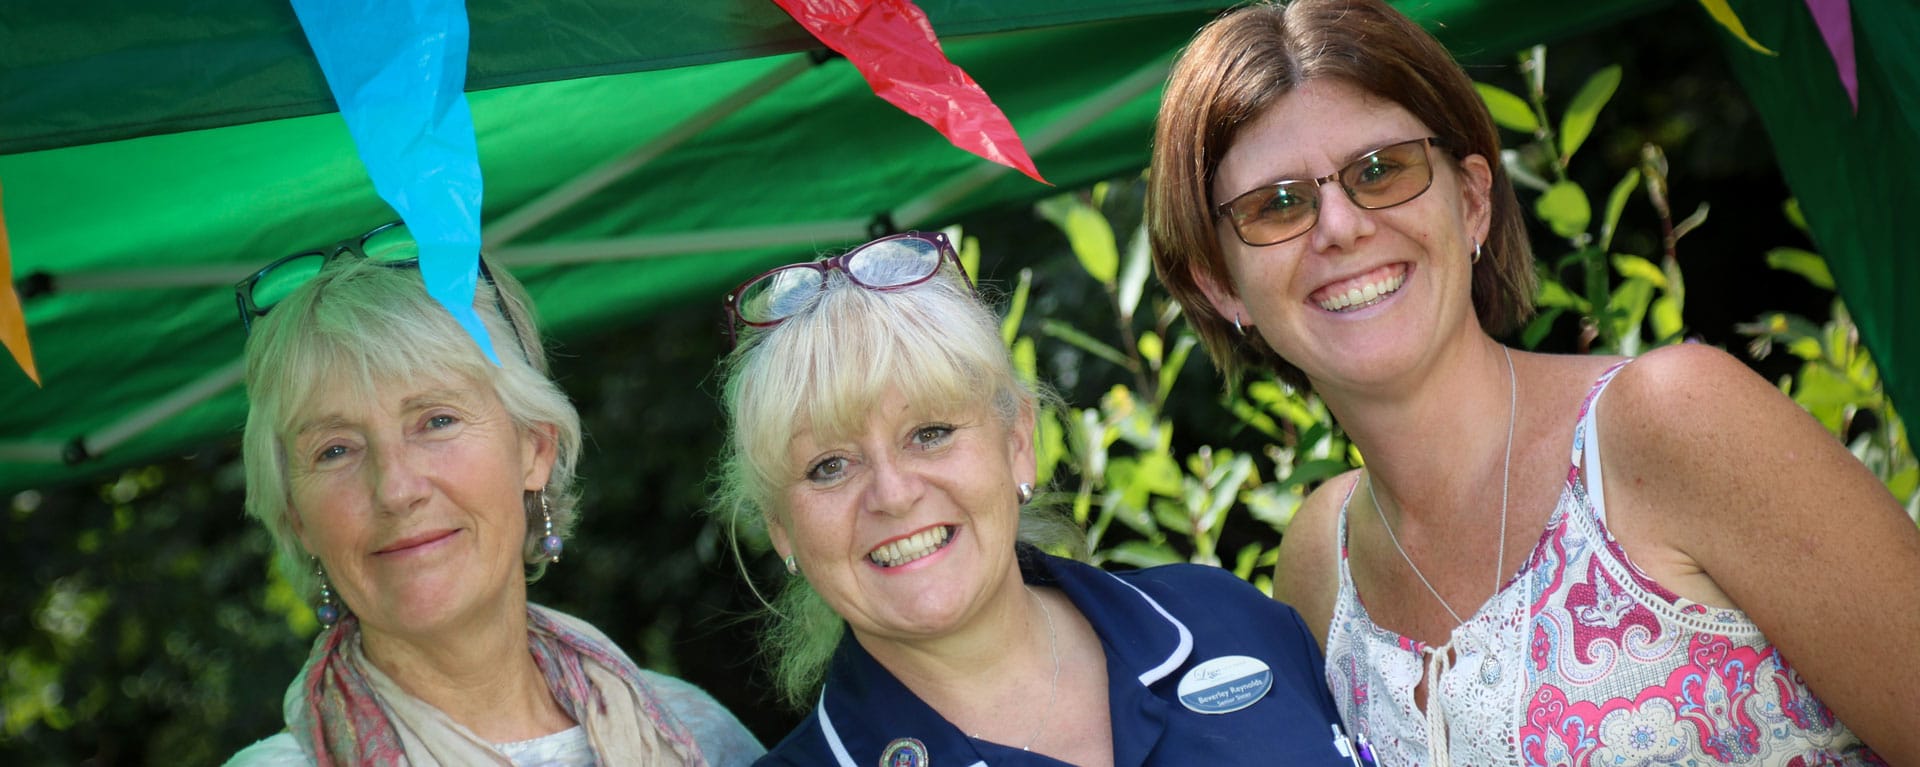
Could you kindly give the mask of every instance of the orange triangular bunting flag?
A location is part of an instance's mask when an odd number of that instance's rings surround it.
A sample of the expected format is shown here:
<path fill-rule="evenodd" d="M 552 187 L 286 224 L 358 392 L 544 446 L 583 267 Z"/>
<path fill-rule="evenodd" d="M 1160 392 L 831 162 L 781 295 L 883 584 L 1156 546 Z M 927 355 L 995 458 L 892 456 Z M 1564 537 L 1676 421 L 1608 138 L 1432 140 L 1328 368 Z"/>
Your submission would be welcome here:
<path fill-rule="evenodd" d="M 0 338 L 19 366 L 38 387 L 41 383 L 33 357 L 22 305 L 12 283 L 12 273 L 9 244 L 4 219 L 4 206 L 0 203 L 0 273 L 9 276 L 6 288 L 0 291 Z"/>

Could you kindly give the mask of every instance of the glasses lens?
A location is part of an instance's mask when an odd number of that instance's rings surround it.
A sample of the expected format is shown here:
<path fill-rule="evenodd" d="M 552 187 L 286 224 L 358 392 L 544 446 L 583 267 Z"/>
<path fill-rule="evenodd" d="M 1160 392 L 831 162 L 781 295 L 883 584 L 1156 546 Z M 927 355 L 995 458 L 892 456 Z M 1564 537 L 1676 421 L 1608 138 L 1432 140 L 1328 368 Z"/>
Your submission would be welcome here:
<path fill-rule="evenodd" d="M 1405 203 L 1420 195 L 1430 186 L 1432 175 L 1426 152 L 1426 141 L 1422 139 L 1389 146 L 1373 152 L 1342 169 L 1341 181 L 1357 205 L 1368 209 L 1380 209 Z"/>
<path fill-rule="evenodd" d="M 851 254 L 845 262 L 845 270 L 860 284 L 874 288 L 886 288 L 910 285 L 925 280 L 936 272 L 941 262 L 941 249 L 936 243 L 916 237 L 898 237 L 873 243 Z"/>
<path fill-rule="evenodd" d="M 1285 181 L 1251 191 L 1232 201 L 1229 206 L 1235 228 L 1245 242 L 1256 245 L 1274 244 L 1297 236 L 1310 229 L 1316 220 L 1318 189 L 1311 181 Z"/>
<path fill-rule="evenodd" d="M 795 314 L 820 292 L 824 283 L 824 274 L 809 265 L 794 265 L 770 273 L 740 288 L 734 308 L 743 321 L 752 324 L 765 324 L 779 321 Z"/>
<path fill-rule="evenodd" d="M 370 260 L 380 263 L 396 265 L 419 258 L 419 248 L 404 225 L 396 223 L 384 226 L 369 233 L 360 240 L 361 253 Z"/>
<path fill-rule="evenodd" d="M 254 306 L 261 312 L 267 311 L 320 271 L 326 260 L 325 253 L 313 252 L 290 257 L 272 266 L 255 280 L 250 291 Z"/>

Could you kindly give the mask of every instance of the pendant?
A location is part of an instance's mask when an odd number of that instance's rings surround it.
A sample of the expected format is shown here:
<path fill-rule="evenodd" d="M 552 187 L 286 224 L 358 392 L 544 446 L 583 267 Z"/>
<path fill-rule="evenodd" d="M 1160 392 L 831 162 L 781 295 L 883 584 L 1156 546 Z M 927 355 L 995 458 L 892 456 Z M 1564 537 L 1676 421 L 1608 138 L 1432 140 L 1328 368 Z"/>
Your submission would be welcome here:
<path fill-rule="evenodd" d="M 1490 653 L 1482 657 L 1479 672 L 1480 680 L 1486 685 L 1491 687 L 1498 684 L 1502 675 L 1502 668 L 1500 662 Z"/>

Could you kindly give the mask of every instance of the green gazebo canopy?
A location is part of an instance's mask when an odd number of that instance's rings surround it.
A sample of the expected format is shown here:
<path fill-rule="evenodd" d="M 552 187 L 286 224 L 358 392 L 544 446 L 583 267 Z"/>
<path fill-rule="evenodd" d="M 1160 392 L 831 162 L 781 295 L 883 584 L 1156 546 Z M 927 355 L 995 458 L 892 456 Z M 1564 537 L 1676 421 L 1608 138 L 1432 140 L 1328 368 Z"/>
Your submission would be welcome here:
<path fill-rule="evenodd" d="M 0 492 L 59 482 L 170 454 L 237 431 L 245 415 L 238 379 L 243 336 L 231 299 L 232 282 L 276 256 L 352 236 L 393 216 L 373 191 L 290 8 L 241 0 L 17 0 L 0 9 L 0 178 L 16 288 L 22 295 L 44 389 L 17 373 L 0 374 Z M 753 269 L 862 240 L 874 227 L 934 228 L 981 207 L 1031 200 L 1055 191 L 951 147 L 931 129 L 874 97 L 847 61 L 817 54 L 818 45 L 770 1 L 473 0 L 468 87 L 485 181 L 484 231 L 489 251 L 530 286 L 549 331 L 560 339 L 627 322 L 693 297 L 712 298 Z M 1903 367 L 1916 320 L 1896 310 L 1903 290 L 1920 284 L 1920 266 L 1901 256 L 1894 215 L 1911 198 L 1920 92 L 1914 90 L 1920 11 L 1857 3 L 1862 107 L 1854 116 L 1804 6 L 1736 2 L 1754 36 L 1783 55 L 1770 59 L 1727 45 L 1734 67 L 1772 130 L 1784 168 L 1898 401 L 1915 402 L 1916 375 Z M 1171 57 L 1220 3 L 1057 0 L 927 0 L 923 3 L 948 52 L 1006 111 L 1045 175 L 1065 189 L 1144 167 L 1158 93 Z M 1512 50 L 1646 12 L 1666 0 L 1607 0 L 1569 5 L 1520 0 L 1431 0 L 1399 3 L 1464 58 L 1503 61 Z"/>

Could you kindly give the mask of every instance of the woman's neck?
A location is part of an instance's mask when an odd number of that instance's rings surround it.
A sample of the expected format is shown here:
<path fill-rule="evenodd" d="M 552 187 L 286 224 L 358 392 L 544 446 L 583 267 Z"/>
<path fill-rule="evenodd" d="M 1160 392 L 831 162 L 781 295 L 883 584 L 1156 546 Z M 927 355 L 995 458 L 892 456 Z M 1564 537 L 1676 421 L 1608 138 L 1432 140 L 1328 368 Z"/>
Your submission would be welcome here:
<path fill-rule="evenodd" d="M 505 605 L 482 619 L 463 621 L 461 626 L 421 635 L 397 635 L 362 624 L 362 646 L 367 659 L 409 694 L 433 706 L 489 742 L 502 743 L 529 739 L 557 732 L 573 725 L 572 719 L 558 706 L 532 657 L 527 631 L 527 614 L 523 596 L 517 606 Z"/>
<path fill-rule="evenodd" d="M 1059 649 L 1056 632 L 1049 632 L 1048 619 L 1035 593 L 1015 574 L 1000 585 L 986 605 L 964 625 L 933 638 L 890 638 L 855 631 L 855 638 L 868 653 L 919 697 L 950 720 L 967 728 L 977 719 L 985 701 L 995 701 L 1025 687 L 1038 687 L 1040 699 L 1045 701 Z"/>
<path fill-rule="evenodd" d="M 1475 334 L 1470 342 L 1458 344 L 1434 357 L 1431 363 L 1404 382 L 1367 390 L 1316 387 L 1332 414 L 1364 456 L 1375 485 L 1396 488 L 1396 496 L 1407 497 L 1417 489 L 1422 497 L 1445 498 L 1466 490 L 1478 474 L 1459 470 L 1463 462 L 1499 461 L 1506 446 L 1508 423 L 1512 416 L 1515 393 L 1504 348 L 1485 334 Z M 1524 355 L 1514 352 L 1516 366 Z"/>

